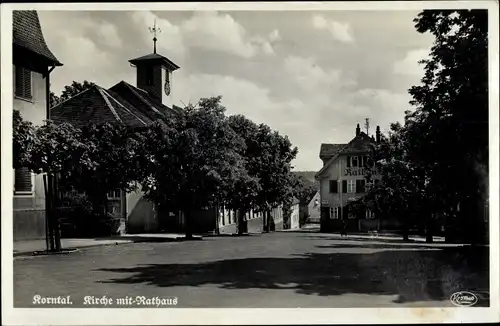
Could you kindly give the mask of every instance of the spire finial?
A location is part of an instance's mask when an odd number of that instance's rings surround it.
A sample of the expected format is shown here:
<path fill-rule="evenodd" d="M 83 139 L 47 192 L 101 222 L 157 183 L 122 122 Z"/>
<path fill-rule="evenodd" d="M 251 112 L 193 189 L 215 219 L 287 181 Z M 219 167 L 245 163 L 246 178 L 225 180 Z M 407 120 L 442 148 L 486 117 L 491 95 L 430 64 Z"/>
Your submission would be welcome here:
<path fill-rule="evenodd" d="M 366 130 L 366 134 L 369 135 L 369 131 L 370 125 L 369 118 L 366 118 L 365 120 L 365 124 L 364 126 Z"/>
<path fill-rule="evenodd" d="M 161 29 L 157 27 L 156 26 L 156 18 L 154 21 L 154 25 L 153 27 L 149 27 L 149 31 L 153 34 L 154 49 L 154 53 L 156 53 L 156 47 L 157 37 L 157 33 L 160 33 L 161 31 Z"/>

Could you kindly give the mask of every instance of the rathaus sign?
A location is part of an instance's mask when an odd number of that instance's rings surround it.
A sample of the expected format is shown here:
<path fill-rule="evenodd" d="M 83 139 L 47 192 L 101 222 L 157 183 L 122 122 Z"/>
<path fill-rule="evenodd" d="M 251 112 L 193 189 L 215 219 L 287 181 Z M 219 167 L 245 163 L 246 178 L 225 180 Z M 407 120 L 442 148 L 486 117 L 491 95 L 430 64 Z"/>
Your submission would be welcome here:
<path fill-rule="evenodd" d="M 368 169 L 364 167 L 347 167 L 344 172 L 344 176 L 361 176 L 365 175 Z M 374 175 L 378 174 L 378 172 L 376 168 L 372 168 L 370 172 Z"/>

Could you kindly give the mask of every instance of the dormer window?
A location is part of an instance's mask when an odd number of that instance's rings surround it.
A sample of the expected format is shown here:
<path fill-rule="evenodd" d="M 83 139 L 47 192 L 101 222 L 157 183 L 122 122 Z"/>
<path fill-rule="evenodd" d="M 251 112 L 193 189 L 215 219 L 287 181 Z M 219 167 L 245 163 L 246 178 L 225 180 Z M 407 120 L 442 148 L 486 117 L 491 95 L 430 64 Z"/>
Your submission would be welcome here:
<path fill-rule="evenodd" d="M 351 161 L 353 162 L 351 162 L 353 167 L 358 167 L 358 156 L 353 156 L 352 158 L 351 156 Z"/>

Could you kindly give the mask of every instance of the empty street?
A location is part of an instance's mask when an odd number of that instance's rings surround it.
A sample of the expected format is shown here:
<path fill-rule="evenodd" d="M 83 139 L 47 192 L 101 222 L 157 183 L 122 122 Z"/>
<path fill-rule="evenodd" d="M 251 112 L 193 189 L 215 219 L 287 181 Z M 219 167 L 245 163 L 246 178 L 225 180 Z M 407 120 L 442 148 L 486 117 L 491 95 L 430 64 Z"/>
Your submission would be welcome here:
<path fill-rule="evenodd" d="M 474 254 L 464 252 L 472 249 L 437 243 L 402 243 L 398 240 L 343 238 L 336 234 L 322 234 L 312 230 L 294 231 L 236 237 L 230 236 L 206 237 L 202 240 L 174 242 L 147 242 L 91 247 L 72 254 L 35 257 L 19 257 L 14 260 L 14 306 L 19 307 L 56 307 L 67 306 L 67 296 L 74 307 L 153 307 L 281 308 L 301 307 L 305 308 L 372 307 L 451 307 L 450 296 L 457 291 L 471 291 L 480 299 L 476 306 L 488 306 L 488 251 L 484 248 L 475 249 Z M 46 304 L 35 303 L 35 296 L 40 300 L 45 299 Z"/>

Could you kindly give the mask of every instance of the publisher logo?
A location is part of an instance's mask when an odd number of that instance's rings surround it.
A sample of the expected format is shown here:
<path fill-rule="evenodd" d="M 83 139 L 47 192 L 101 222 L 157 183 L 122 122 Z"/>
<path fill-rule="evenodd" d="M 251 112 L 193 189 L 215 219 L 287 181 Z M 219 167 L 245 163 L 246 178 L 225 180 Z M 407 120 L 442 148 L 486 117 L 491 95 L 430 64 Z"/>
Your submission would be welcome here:
<path fill-rule="evenodd" d="M 478 300 L 477 296 L 470 292 L 465 291 L 461 291 L 456 293 L 455 293 L 450 297 L 450 301 L 456 306 L 465 307 L 469 307 L 475 305 L 478 301 Z"/>

